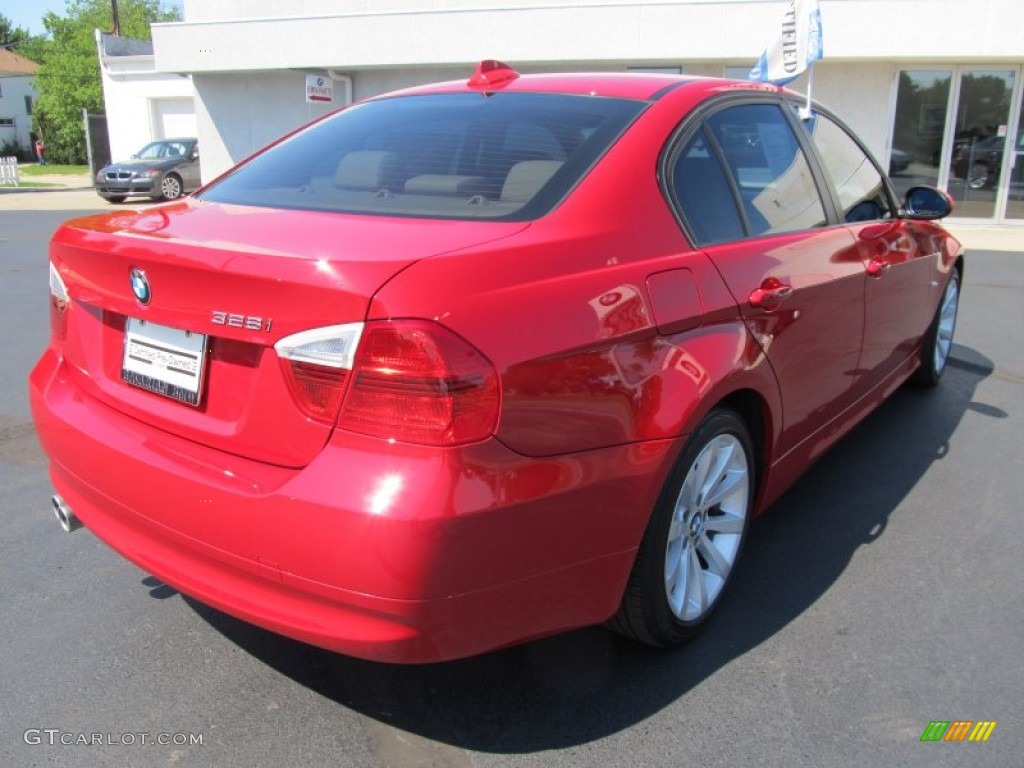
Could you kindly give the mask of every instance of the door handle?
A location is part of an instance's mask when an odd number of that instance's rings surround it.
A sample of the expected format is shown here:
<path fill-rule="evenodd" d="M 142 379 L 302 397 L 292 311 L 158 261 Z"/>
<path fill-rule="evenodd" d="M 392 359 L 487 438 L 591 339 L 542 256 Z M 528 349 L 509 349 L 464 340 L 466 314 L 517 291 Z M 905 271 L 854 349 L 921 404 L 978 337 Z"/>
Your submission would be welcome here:
<path fill-rule="evenodd" d="M 770 276 L 762 282 L 760 287 L 750 293 L 748 299 L 750 306 L 767 311 L 775 309 L 793 294 L 793 287 L 776 278 Z"/>
<path fill-rule="evenodd" d="M 891 264 L 887 258 L 882 256 L 878 256 L 870 260 L 866 269 L 868 276 L 875 278 L 879 278 L 887 272 L 891 266 Z"/>

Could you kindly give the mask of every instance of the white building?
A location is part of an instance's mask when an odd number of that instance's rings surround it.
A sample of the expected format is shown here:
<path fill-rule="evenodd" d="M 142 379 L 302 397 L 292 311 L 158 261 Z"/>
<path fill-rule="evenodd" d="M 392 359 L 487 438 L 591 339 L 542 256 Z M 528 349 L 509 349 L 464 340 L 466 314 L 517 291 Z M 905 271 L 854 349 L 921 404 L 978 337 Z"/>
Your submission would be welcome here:
<path fill-rule="evenodd" d="M 32 116 L 33 106 L 38 94 L 32 86 L 32 79 L 39 65 L 0 47 L 0 155 L 8 154 L 7 148 L 20 150 L 26 157 L 34 155 L 32 136 Z"/>
<path fill-rule="evenodd" d="M 96 31 L 96 36 L 100 62 L 111 157 L 115 161 L 125 160 L 153 139 L 196 136 L 197 129 L 191 79 L 186 75 L 156 71 L 151 42 L 113 36 Z"/>
<path fill-rule="evenodd" d="M 185 0 L 184 21 L 152 27 L 157 70 L 192 75 L 205 179 L 209 179 L 269 141 L 332 107 L 305 103 L 305 82 L 310 73 L 335 80 L 335 94 L 352 89 L 357 99 L 411 84 L 467 77 L 476 61 L 487 58 L 503 59 L 523 72 L 663 68 L 686 74 L 744 76 L 764 48 L 786 6 L 786 0 L 511 0 L 499 3 L 486 0 L 308 0 L 285 4 L 272 0 Z M 1024 223 L 1024 143 L 1022 109 L 1024 3 L 1019 0 L 820 0 L 825 57 L 815 68 L 814 97 L 847 119 L 881 160 L 890 160 L 897 185 L 903 188 L 925 181 L 948 189 L 958 201 L 958 216 L 978 221 Z M 805 89 L 806 77 L 790 86 Z"/>

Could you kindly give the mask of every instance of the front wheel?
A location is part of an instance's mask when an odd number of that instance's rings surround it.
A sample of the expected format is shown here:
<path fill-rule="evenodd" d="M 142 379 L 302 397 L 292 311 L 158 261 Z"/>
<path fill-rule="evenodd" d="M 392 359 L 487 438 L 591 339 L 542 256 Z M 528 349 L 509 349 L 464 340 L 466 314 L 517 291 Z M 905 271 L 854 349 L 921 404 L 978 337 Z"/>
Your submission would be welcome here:
<path fill-rule="evenodd" d="M 755 473 L 751 438 L 745 422 L 734 412 L 723 408 L 712 411 L 695 431 L 676 464 L 648 524 L 620 609 L 607 626 L 612 630 L 648 644 L 662 647 L 676 645 L 698 631 L 718 606 L 735 567 L 748 526 L 755 494 Z"/>
<path fill-rule="evenodd" d="M 160 194 L 160 198 L 164 200 L 174 200 L 181 196 L 183 190 L 181 180 L 176 174 L 169 174 L 163 180 L 161 184 Z"/>
<path fill-rule="evenodd" d="M 933 387 L 937 385 L 947 365 L 956 325 L 960 292 L 960 274 L 955 268 L 951 273 L 934 319 L 925 336 L 922 345 L 921 362 L 911 379 L 913 384 L 923 387 Z"/>

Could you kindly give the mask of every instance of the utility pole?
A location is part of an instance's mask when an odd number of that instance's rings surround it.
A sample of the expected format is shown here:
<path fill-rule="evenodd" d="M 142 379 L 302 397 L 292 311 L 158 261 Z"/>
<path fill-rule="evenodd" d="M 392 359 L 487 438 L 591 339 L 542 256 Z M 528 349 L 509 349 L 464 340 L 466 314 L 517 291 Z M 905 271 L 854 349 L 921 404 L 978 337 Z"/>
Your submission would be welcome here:
<path fill-rule="evenodd" d="M 118 5 L 118 0 L 111 0 L 112 9 L 113 31 L 113 36 L 120 36 L 119 16 Z"/>

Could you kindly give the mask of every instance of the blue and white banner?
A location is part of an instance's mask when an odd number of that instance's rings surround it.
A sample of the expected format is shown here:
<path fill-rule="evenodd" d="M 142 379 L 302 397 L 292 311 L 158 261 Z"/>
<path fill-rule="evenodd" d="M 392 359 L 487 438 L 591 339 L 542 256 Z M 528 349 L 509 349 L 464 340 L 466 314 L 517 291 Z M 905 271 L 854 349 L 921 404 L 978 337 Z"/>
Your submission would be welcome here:
<path fill-rule="evenodd" d="M 792 81 L 823 55 L 821 19 L 818 0 L 789 0 L 788 7 L 774 36 L 757 63 L 747 76 L 750 80 L 768 82 L 783 85 Z"/>

